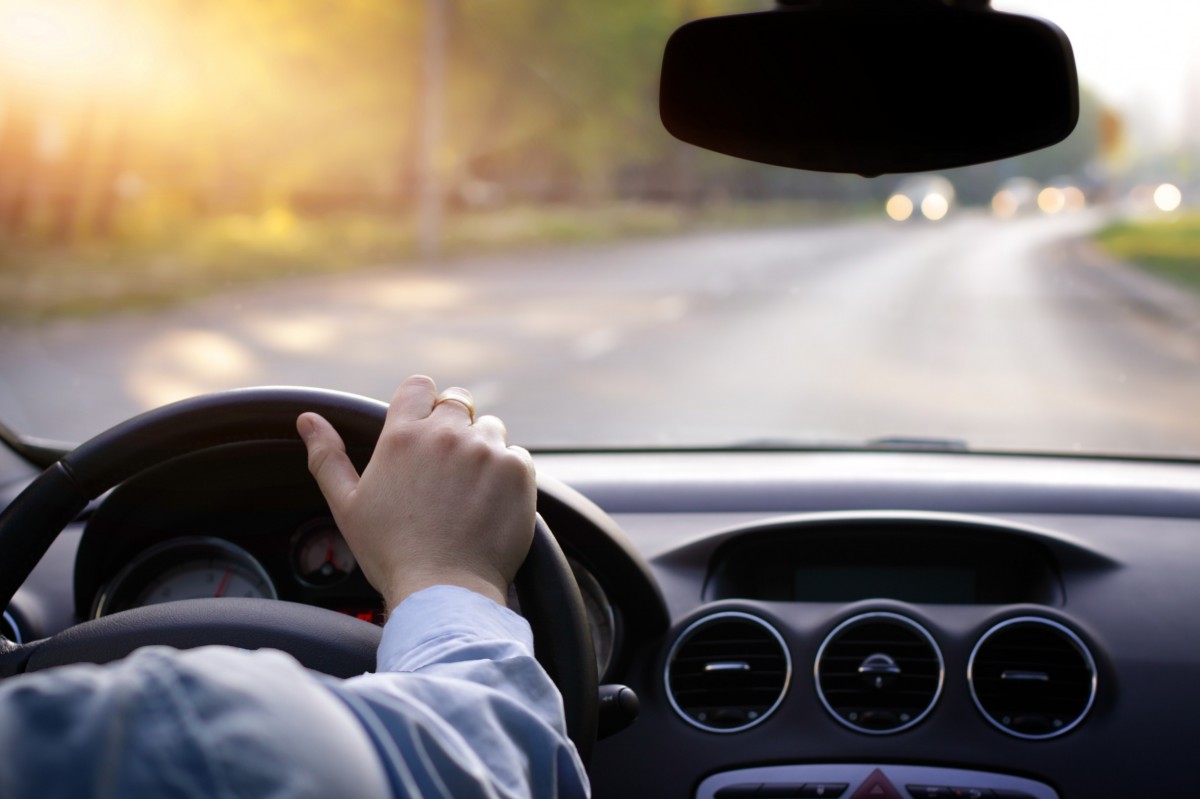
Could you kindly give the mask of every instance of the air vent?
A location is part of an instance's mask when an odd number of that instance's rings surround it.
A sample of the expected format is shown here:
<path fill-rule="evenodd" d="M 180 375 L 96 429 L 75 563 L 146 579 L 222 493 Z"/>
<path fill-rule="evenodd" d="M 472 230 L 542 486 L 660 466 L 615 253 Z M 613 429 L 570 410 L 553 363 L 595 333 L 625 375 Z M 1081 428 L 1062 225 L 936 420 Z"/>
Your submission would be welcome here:
<path fill-rule="evenodd" d="M 1002 622 L 985 633 L 972 652 L 968 668 L 968 679 L 974 701 L 987 720 L 1003 731 L 1020 738 L 1045 739 L 1064 734 L 1079 724 L 1091 708 L 1096 693 L 1096 667 L 1090 652 L 1077 635 L 1059 623 L 1036 617 L 1020 617 Z"/>
<path fill-rule="evenodd" d="M 781 703 L 790 681 L 791 663 L 787 648 L 780 634 L 762 619 L 740 612 L 724 612 L 703 618 L 687 627 L 673 645 L 668 657 L 665 677 L 668 698 L 675 711 L 690 724 L 709 731 L 727 733 L 748 729 L 765 720 Z"/>
<path fill-rule="evenodd" d="M 922 627 L 908 618 L 891 613 L 877 612 L 854 617 L 837 626 L 825 640 L 818 652 L 815 669 L 818 695 L 827 710 L 841 723 L 858 731 L 871 734 L 895 733 L 918 724 L 931 710 L 940 694 L 944 671 L 941 654 L 931 635 Z"/>

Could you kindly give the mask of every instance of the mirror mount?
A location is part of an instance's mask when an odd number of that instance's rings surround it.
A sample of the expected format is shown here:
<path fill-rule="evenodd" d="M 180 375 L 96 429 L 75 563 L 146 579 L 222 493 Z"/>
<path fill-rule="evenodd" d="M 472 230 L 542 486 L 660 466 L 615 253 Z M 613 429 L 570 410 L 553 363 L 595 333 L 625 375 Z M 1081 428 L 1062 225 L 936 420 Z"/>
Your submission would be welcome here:
<path fill-rule="evenodd" d="M 905 7 L 911 10 L 941 10 L 949 7 L 957 9 L 976 10 L 990 9 L 991 0 L 775 0 L 779 9 L 807 10 L 837 8 L 844 10 L 848 9 L 882 11 L 886 12 Z"/>
<path fill-rule="evenodd" d="M 659 111 L 667 131 L 683 141 L 735 157 L 792 168 L 866 175 L 933 171 L 1009 157 L 1054 144 L 1069 135 L 1078 120 L 1078 86 L 1072 49 L 1063 31 L 1046 21 L 994 11 L 986 0 L 782 0 L 775 10 L 695 20 L 674 32 L 664 52 Z"/>

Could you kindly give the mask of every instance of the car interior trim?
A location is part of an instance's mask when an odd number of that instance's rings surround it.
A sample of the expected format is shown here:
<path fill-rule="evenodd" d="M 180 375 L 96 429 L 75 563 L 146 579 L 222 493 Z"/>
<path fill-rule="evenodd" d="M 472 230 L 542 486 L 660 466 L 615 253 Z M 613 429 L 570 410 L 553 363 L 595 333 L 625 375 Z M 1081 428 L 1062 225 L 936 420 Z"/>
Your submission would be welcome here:
<path fill-rule="evenodd" d="M 13 644 L 23 644 L 24 642 L 21 629 L 14 617 L 8 610 L 4 610 L 2 616 L 5 632 L 12 634 L 9 638 Z"/>
<path fill-rule="evenodd" d="M 708 776 L 698 787 L 694 799 L 722 799 L 739 795 L 763 797 L 785 796 L 869 797 L 910 796 L 914 799 L 950 797 L 1005 797 L 1009 799 L 1059 799 L 1059 794 L 1050 786 L 1034 780 L 1005 774 L 966 769 L 910 765 L 852 763 L 769 766 L 728 771 Z M 773 788 L 798 785 L 813 786 L 811 791 L 784 793 Z M 828 789 L 818 793 L 817 786 L 824 786 Z"/>

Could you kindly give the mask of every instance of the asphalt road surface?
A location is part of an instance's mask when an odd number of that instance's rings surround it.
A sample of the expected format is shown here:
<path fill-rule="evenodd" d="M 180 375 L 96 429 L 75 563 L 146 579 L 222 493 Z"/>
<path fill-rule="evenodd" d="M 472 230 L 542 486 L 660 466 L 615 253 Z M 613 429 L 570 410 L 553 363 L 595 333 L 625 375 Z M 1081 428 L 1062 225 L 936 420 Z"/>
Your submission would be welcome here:
<path fill-rule="evenodd" d="M 896 224 L 881 220 L 818 228 L 712 233 L 587 248 L 465 259 L 429 268 L 386 268 L 241 290 L 168 311 L 4 329 L 0 336 L 0 419 L 25 433 L 79 441 L 136 412 L 185 396 L 239 385 L 313 384 L 387 399 L 398 380 L 414 371 L 473 388 L 480 408 L 504 417 L 514 441 L 532 446 L 721 444 L 757 440 L 839 443 L 888 436 L 958 438 L 977 449 L 1200 454 L 1200 305 L 1194 297 L 1099 256 L 1082 241 L 1100 220 L 1093 214 L 1000 221 L 966 212 L 938 224 Z"/>

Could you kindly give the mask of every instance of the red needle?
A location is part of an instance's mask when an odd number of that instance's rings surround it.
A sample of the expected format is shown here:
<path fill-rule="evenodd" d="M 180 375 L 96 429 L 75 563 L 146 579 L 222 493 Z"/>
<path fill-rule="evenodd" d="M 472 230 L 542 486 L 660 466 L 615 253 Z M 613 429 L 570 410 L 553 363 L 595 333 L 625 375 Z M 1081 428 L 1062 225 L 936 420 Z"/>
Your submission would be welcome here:
<path fill-rule="evenodd" d="M 328 538 L 328 544 L 326 557 L 325 562 L 328 563 L 332 563 L 333 558 L 334 544 L 334 539 L 331 534 Z"/>
<path fill-rule="evenodd" d="M 226 587 L 230 577 L 232 569 L 227 566 L 220 583 L 214 596 L 217 597 L 221 597 Z"/>

